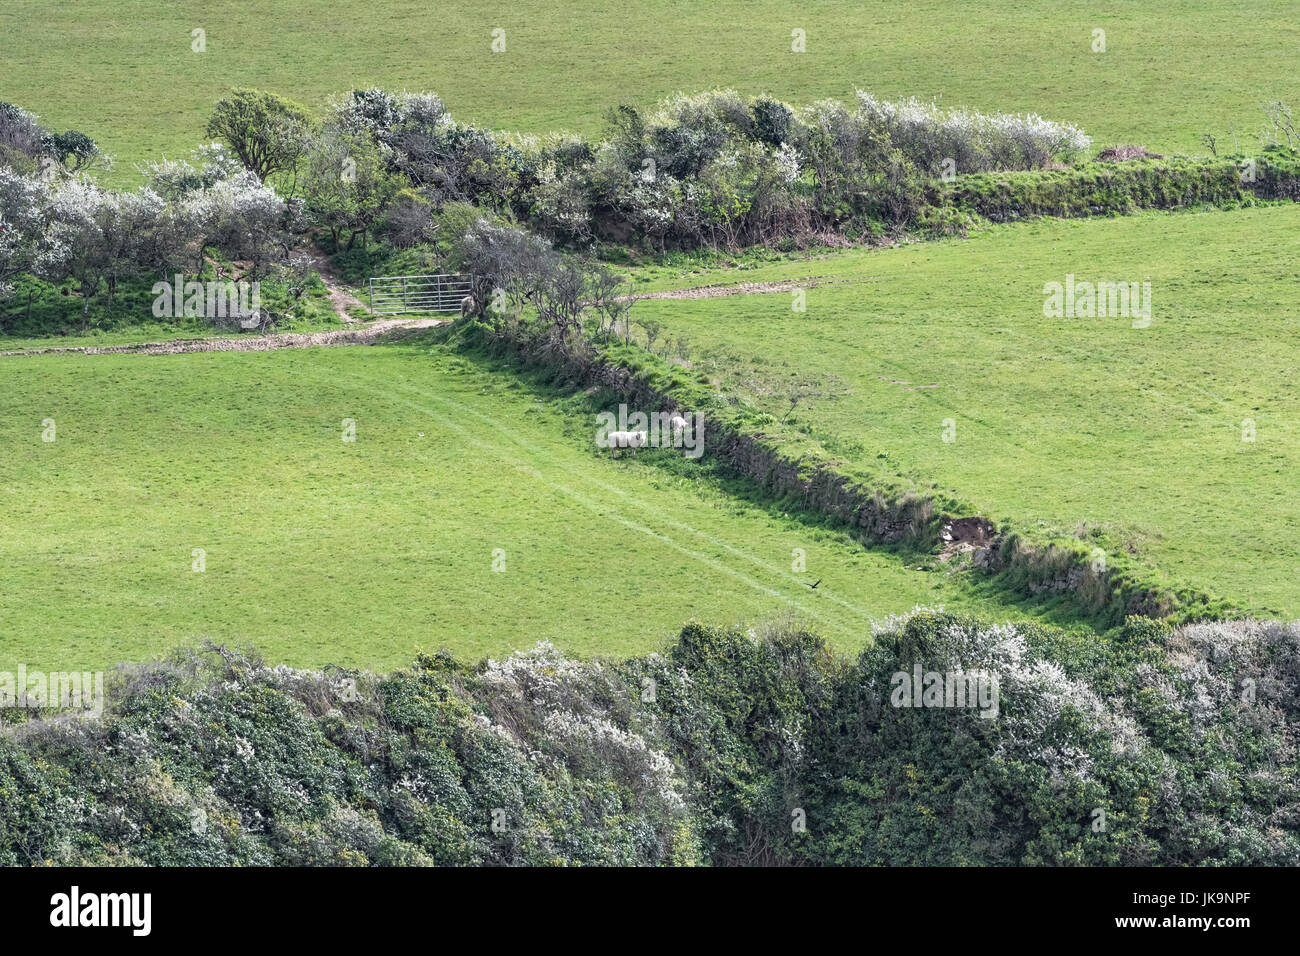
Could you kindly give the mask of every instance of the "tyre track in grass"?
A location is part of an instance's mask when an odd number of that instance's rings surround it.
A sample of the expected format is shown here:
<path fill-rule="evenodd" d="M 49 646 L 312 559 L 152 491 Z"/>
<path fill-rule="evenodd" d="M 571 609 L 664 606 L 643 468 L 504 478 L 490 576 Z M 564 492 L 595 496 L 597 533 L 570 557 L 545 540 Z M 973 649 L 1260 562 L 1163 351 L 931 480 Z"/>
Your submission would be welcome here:
<path fill-rule="evenodd" d="M 769 596 L 776 598 L 812 618 L 860 638 L 879 617 L 827 590 L 823 592 L 833 602 L 860 619 L 862 629 L 852 628 L 834 619 L 829 619 L 797 600 L 728 565 L 693 550 L 663 529 L 663 525 L 697 538 L 753 564 L 766 574 L 800 588 L 808 586 L 795 573 L 774 565 L 709 533 L 666 515 L 627 491 L 554 461 L 544 450 L 521 439 L 499 421 L 480 411 L 455 400 L 428 392 L 416 384 L 398 384 L 402 388 L 423 400 L 432 400 L 455 411 L 457 415 L 476 418 L 501 435 L 506 443 L 494 443 L 470 436 L 464 426 L 424 405 L 384 390 L 373 378 L 341 372 L 339 376 L 364 382 L 370 392 L 434 417 L 442 424 L 454 429 L 477 447 L 494 452 L 506 460 L 519 457 L 505 450 L 511 445 L 527 454 L 533 462 L 543 458 L 553 468 L 564 472 L 569 480 L 586 484 L 585 488 L 578 490 L 555 480 L 535 465 L 513 462 L 515 467 L 567 495 L 590 511 L 626 527 L 651 536 L 717 571 L 724 573 Z M 611 513 L 608 504 L 592 499 L 591 495 L 609 495 L 634 508 L 646 520 L 652 519 L 662 526 L 657 530 Z"/>
<path fill-rule="evenodd" d="M 791 584 L 806 585 L 795 573 L 769 563 L 749 552 L 734 546 L 708 532 L 700 530 L 686 523 L 659 513 L 653 507 L 617 486 L 604 482 L 597 478 L 577 472 L 565 465 L 557 465 L 573 477 L 599 487 L 601 492 L 615 495 L 643 512 L 650 512 L 671 526 L 702 538 L 708 542 L 756 565 L 766 573 L 787 579 Z M 450 399 L 443 399 L 467 413 L 483 420 L 502 433 L 505 437 L 536 454 L 545 454 L 538 449 L 528 446 L 507 428 L 476 409 L 456 403 Z M 828 590 L 826 595 L 836 603 L 860 616 L 867 622 L 874 619 L 870 612 L 838 597 Z M 418 391 L 418 386 L 409 386 Z"/>
<path fill-rule="evenodd" d="M 594 515 L 659 542 L 717 573 L 733 579 L 749 588 L 787 605 L 812 620 L 860 640 L 868 630 L 851 626 L 821 613 L 784 593 L 710 556 L 692 548 L 666 532 L 614 514 L 608 504 L 592 498 L 593 489 L 575 489 L 533 464 L 521 460 L 511 445 L 526 452 L 533 458 L 549 458 L 543 450 L 522 441 L 507 443 L 489 441 L 456 420 L 453 414 L 438 411 L 420 402 L 386 390 L 367 377 L 338 373 L 328 381 L 336 385 L 341 377 L 364 383 L 370 393 L 427 415 L 476 449 L 508 463 L 514 469 L 561 493 Z M 457 413 L 468 413 L 489 422 L 494 430 L 509 434 L 506 427 L 458 402 L 429 394 L 408 386 L 423 399 L 431 399 L 448 407 Z M 745 554 L 719 540 L 718 546 L 741 555 Z M 868 625 L 873 618 L 861 609 L 855 609 Z M 552 466 L 573 475 L 570 469 L 548 460 Z M 690 531 L 689 526 L 667 519 L 668 523 Z M 652 506 L 636 502 L 640 511 L 653 510 Z M 749 556 L 755 563 L 763 565 L 759 559 Z M 707 540 L 711 536 L 694 532 Z M 660 521 L 666 520 L 661 514 L 655 514 Z"/>
<path fill-rule="evenodd" d="M 167 355 L 219 351 L 255 351 L 322 346 L 368 345 L 385 332 L 420 329 L 444 324 L 446 319 L 382 321 L 361 329 L 345 329 L 322 333 L 284 333 L 237 339 L 224 338 L 143 343 L 119 346 L 36 349 L 0 353 L 0 357 L 30 355 L 93 355 L 102 354 Z M 670 535 L 609 514 L 604 507 L 571 488 L 552 481 L 538 468 L 514 465 L 579 502 L 589 511 L 659 540 L 686 555 L 791 606 L 814 620 L 859 637 L 863 633 L 822 615 L 797 600 L 682 544 Z M 755 555 L 681 521 L 664 516 L 620 488 L 551 461 L 552 465 L 564 471 L 570 478 L 597 486 L 586 493 L 614 495 L 643 514 L 650 512 L 658 520 L 754 564 L 766 573 L 803 588 L 807 584 L 782 567 L 771 565 Z M 474 408 L 429 392 L 414 383 L 399 385 L 424 399 L 432 399 L 479 419 L 535 458 L 547 458 L 544 451 L 519 439 L 509 428 Z M 427 408 L 373 386 L 379 380 L 340 372 L 340 376 L 367 383 L 372 392 L 436 417 L 443 424 L 465 435 L 465 429 Z M 866 629 L 879 617 L 833 594 L 828 588 L 819 593 L 861 619 Z M 467 440 L 477 447 L 500 452 L 503 446 L 486 444 L 466 435 Z"/>

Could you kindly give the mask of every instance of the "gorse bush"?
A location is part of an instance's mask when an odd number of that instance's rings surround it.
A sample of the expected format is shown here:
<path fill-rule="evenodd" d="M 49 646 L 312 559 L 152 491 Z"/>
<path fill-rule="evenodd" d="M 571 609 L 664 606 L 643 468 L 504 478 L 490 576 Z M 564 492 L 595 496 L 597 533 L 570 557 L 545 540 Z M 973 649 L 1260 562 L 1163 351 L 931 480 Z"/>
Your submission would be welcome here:
<path fill-rule="evenodd" d="M 1135 617 L 1103 639 L 1039 626 L 995 626 L 943 613 L 919 612 L 884 624 L 855 660 L 834 654 L 819 637 L 793 624 L 745 630 L 691 624 L 661 653 L 619 662 L 571 660 L 549 645 L 473 667 L 437 653 L 385 678 L 349 670 L 296 671 L 217 647 L 119 673 L 104 718 L 95 721 L 34 716 L 0 730 L 0 863 L 388 865 L 431 864 L 1273 864 L 1300 864 L 1300 791 L 1293 742 L 1300 716 L 1300 628 L 1265 621 L 1170 626 Z M 996 677 L 996 697 L 922 696 L 904 707 L 899 687 L 919 669 L 928 688 L 958 672 Z"/>

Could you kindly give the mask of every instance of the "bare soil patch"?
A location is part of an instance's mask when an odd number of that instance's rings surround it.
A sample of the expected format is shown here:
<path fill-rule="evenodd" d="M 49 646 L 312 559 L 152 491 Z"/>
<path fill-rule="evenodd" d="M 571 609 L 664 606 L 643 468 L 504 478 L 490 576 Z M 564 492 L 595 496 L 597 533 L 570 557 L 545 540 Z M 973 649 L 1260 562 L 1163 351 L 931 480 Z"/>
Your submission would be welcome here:
<path fill-rule="evenodd" d="M 717 284 L 684 289 L 669 290 L 636 294 L 635 299 L 706 299 L 737 295 L 791 292 L 797 289 L 805 289 L 825 285 L 850 284 L 867 281 L 870 277 L 833 278 L 822 276 L 812 276 L 794 280 L 771 282 L 740 283 L 732 284 Z"/>
<path fill-rule="evenodd" d="M 60 354 L 129 354 L 162 355 L 196 352 L 230 351 L 243 352 L 266 351 L 284 348 L 303 348 L 320 346 L 369 345 L 388 333 L 412 331 L 446 324 L 450 320 L 439 318 L 422 319 L 397 319 L 378 321 L 359 328 L 342 329 L 311 333 L 278 333 L 202 339 L 191 339 L 110 346 L 58 347 L 0 352 L 0 356 Z"/>
<path fill-rule="evenodd" d="M 941 542 L 940 559 L 946 561 L 957 555 L 969 552 L 975 552 L 977 558 L 981 553 L 986 554 L 993 545 L 995 537 L 995 528 L 989 520 L 979 515 L 961 518 L 949 518 L 944 521 L 940 536 Z"/>

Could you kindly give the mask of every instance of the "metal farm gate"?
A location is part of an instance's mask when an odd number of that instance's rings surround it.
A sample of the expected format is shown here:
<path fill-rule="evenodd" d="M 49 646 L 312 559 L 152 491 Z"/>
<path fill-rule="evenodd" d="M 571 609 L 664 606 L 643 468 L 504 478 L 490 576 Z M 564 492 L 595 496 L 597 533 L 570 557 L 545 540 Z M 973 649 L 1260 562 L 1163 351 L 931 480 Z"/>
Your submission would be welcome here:
<path fill-rule="evenodd" d="M 374 314 L 389 314 L 431 312 L 454 312 L 460 310 L 462 300 L 473 293 L 473 276 L 469 274 L 429 274 L 423 275 L 375 277 L 369 278 L 370 308 Z"/>

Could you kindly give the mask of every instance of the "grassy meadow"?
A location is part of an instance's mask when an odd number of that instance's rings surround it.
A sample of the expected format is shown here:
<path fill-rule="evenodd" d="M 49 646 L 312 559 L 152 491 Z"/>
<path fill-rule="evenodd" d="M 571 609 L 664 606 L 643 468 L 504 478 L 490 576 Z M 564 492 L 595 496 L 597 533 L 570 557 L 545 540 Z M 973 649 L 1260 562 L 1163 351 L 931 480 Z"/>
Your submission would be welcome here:
<path fill-rule="evenodd" d="M 342 4 L 328 0 L 186 0 L 165 4 L 134 0 L 83 0 L 55 5 L 42 0 L 7 0 L 0 8 L 1 98 L 31 109 L 55 129 L 77 128 L 91 135 L 119 161 L 111 180 L 134 184 L 136 164 L 162 156 L 183 157 L 199 141 L 210 106 L 232 86 L 265 87 L 317 107 L 334 93 L 365 86 L 436 90 L 460 120 L 536 133 L 567 129 L 593 134 L 609 108 L 625 101 L 644 106 L 672 93 L 728 86 L 799 102 L 850 95 L 858 87 L 889 97 L 913 95 L 986 110 L 1032 112 L 1081 125 L 1101 145 L 1134 141 L 1161 151 L 1204 152 L 1199 137 L 1209 131 L 1230 144 L 1234 130 L 1245 149 L 1264 120 L 1259 104 L 1269 99 L 1300 100 L 1300 82 L 1289 68 L 1300 40 L 1300 4 L 1284 1 L 1248 11 L 1227 0 L 1173 0 L 1160 4 L 1109 4 L 1091 10 L 1034 0 L 993 12 L 986 3 L 946 0 L 862 4 L 843 0 L 816 0 L 796 7 L 771 0 L 621 5 L 547 0 L 528 5 L 492 2 Z M 805 31 L 806 53 L 791 52 L 793 30 Z M 505 30 L 505 51 L 492 53 L 493 30 Z M 1105 30 L 1105 52 L 1093 52 L 1094 30 Z M 192 51 L 194 30 L 204 30 L 204 52 Z"/>
<path fill-rule="evenodd" d="M 733 621 L 796 617 L 848 650 L 864 645 L 874 622 L 923 604 L 981 612 L 997 620 L 1046 612 L 1008 608 L 961 576 L 886 552 L 864 551 L 838 533 L 783 515 L 727 490 L 669 450 L 645 450 L 639 460 L 612 461 L 594 446 L 595 420 L 580 402 L 537 391 L 510 375 L 425 342 L 385 346 L 163 356 L 55 356 L 0 359 L 0 595 L 0 669 L 97 667 L 146 658 L 204 637 L 257 648 L 273 661 L 308 667 L 333 663 L 386 669 L 444 645 L 468 661 L 549 640 L 573 653 L 625 655 L 651 650 L 690 618 Z M 792 572 L 794 548 L 807 552 L 807 572 Z M 41 441 L 46 418 L 55 419 L 55 442 Z M 355 420 L 355 442 L 343 442 L 342 422 Z M 193 571 L 194 548 L 204 551 L 203 573 Z M 494 550 L 504 552 L 504 571 L 493 572 Z"/>
<path fill-rule="evenodd" d="M 423 344 L 245 354 L 0 358 L 0 586 L 0 664 L 53 656 L 68 666 L 138 659 L 198 637 L 254 643 L 276 661 L 385 667 L 442 644 L 469 658 L 552 639 L 574 653 L 640 653 L 694 615 L 719 621 L 799 614 L 841 646 L 860 647 L 875 619 L 925 603 L 998 616 L 1054 613 L 1017 604 L 928 560 L 869 550 L 774 509 L 750 488 L 662 457 L 614 463 L 594 452 L 584 399 L 535 391 L 515 375 L 421 339 Z M 1300 211 L 1295 206 L 982 228 L 969 239 L 801 254 L 690 254 L 632 271 L 642 291 L 745 281 L 806 283 L 807 312 L 793 312 L 789 293 L 639 302 L 633 316 L 663 323 L 661 341 L 738 399 L 790 420 L 836 456 L 958 496 L 1020 529 L 1087 536 L 1257 612 L 1300 616 L 1293 501 L 1300 409 L 1294 358 Z M 1163 152 L 1204 153 L 1203 132 L 1254 149 L 1266 99 L 1300 100 L 1289 59 L 1300 40 L 1300 2 L 1245 13 L 1225 0 L 1075 9 L 1037 0 L 991 15 L 986 3 L 676 3 L 612 7 L 588 2 L 345 5 L 321 0 L 6 2 L 0 9 L 1 98 L 33 110 L 51 129 L 82 129 L 118 160 L 107 182 L 134 186 L 140 162 L 184 155 L 200 142 L 211 104 L 235 85 L 272 89 L 314 108 L 349 88 L 434 89 L 459 120 L 526 132 L 599 132 L 611 106 L 726 85 L 799 103 L 866 90 L 1077 122 L 1102 146 L 1133 141 Z M 1155 320 L 1143 330 L 1122 319 L 1046 319 L 1042 286 L 1066 277 L 1151 282 Z M 183 325 L 103 323 L 88 337 L 26 338 L 27 298 L 18 296 L 0 317 L 6 348 L 129 342 L 194 334 Z M 49 288 L 35 302 L 76 325 L 76 302 Z M 333 326 L 320 287 L 303 329 Z M 792 548 L 808 549 L 808 573 L 790 572 Z M 802 385 L 819 392 L 790 411 L 788 394 Z M 341 419 L 357 419 L 357 443 L 340 441 Z M 39 441 L 44 418 L 56 419 L 57 442 Z M 507 572 L 491 572 L 493 549 L 505 549 Z M 206 551 L 207 570 L 190 571 L 194 548 Z M 793 30 L 805 31 L 807 52 L 791 52 Z"/>
<path fill-rule="evenodd" d="M 1182 580 L 1264 613 L 1300 616 L 1299 547 L 1289 533 L 1300 517 L 1295 495 L 1300 446 L 1295 262 L 1300 255 L 1300 208 L 1290 205 L 1227 212 L 1146 215 L 1085 221 L 1051 221 L 992 228 L 965 240 L 830 254 L 727 270 L 645 270 L 643 289 L 744 282 L 807 282 L 806 312 L 796 312 L 791 291 L 694 300 L 645 300 L 633 314 L 662 322 L 661 344 L 684 338 L 692 366 L 738 397 L 782 418 L 792 386 L 812 385 L 822 393 L 797 406 L 789 418 L 836 456 L 954 492 L 995 519 L 1011 518 L 1019 529 L 1094 535 L 1106 550 L 1123 549 Z M 1127 318 L 1046 318 L 1043 286 L 1071 274 L 1079 280 L 1151 282 L 1151 326 L 1137 329 Z M 1254 423 L 1254 441 L 1244 440 L 1247 419 Z"/>

